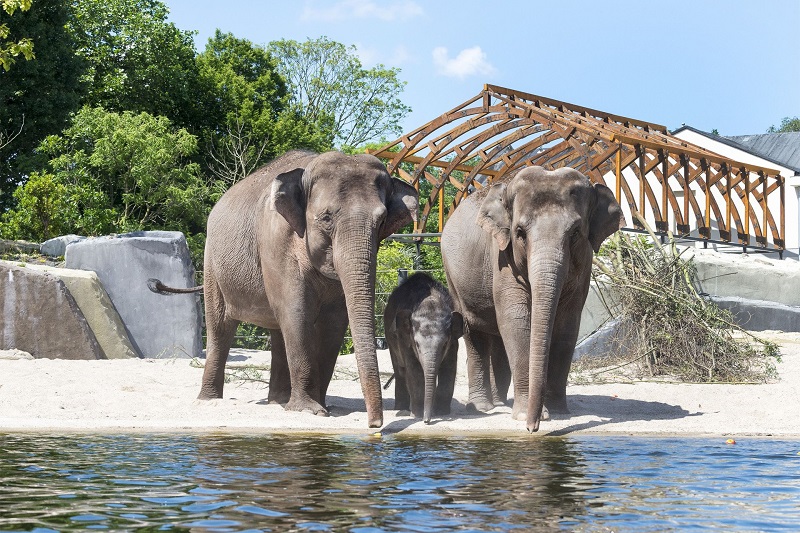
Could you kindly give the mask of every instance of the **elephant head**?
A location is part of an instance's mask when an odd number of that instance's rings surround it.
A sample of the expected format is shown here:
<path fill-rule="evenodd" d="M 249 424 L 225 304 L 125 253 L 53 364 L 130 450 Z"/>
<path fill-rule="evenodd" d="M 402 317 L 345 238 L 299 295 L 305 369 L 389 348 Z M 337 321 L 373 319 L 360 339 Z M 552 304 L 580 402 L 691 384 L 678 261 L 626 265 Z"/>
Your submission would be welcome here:
<path fill-rule="evenodd" d="M 570 167 L 547 172 L 543 167 L 528 167 L 489 188 L 479 210 L 478 224 L 494 238 L 500 251 L 500 259 L 507 262 L 518 282 L 526 286 L 530 294 L 530 340 L 528 360 L 511 361 L 514 373 L 527 376 L 527 405 L 514 408 L 527 410 L 527 427 L 529 431 L 538 431 L 547 383 L 548 365 L 557 313 L 564 300 L 577 299 L 579 305 L 570 307 L 570 312 L 579 316 L 588 288 L 593 252 L 597 252 L 604 240 L 623 225 L 622 212 L 611 191 L 602 184 L 592 185 L 588 178 Z"/>
<path fill-rule="evenodd" d="M 272 186 L 272 208 L 282 216 L 298 236 L 304 239 L 310 264 L 327 278 L 340 281 L 344 292 L 362 388 L 366 403 L 370 427 L 382 426 L 382 403 L 374 336 L 375 275 L 377 250 L 380 241 L 417 218 L 418 194 L 414 188 L 401 180 L 390 177 L 381 161 L 369 154 L 347 155 L 335 151 L 320 155 L 304 168 L 299 168 L 277 175 Z"/>

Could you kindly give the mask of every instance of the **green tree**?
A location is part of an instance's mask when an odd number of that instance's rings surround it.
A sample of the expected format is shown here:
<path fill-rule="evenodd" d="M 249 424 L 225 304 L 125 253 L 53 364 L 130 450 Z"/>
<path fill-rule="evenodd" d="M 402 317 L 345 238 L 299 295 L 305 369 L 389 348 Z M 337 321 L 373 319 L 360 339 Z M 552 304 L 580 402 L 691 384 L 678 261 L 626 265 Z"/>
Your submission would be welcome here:
<path fill-rule="evenodd" d="M 24 185 L 17 188 L 13 194 L 17 204 L 16 208 L 5 215 L 0 223 L 0 233 L 11 238 L 24 238 L 38 242 L 44 241 L 60 234 L 64 229 L 64 220 L 61 215 L 67 206 L 65 200 L 67 193 L 66 187 L 62 184 L 57 182 L 52 174 L 34 172 Z"/>
<path fill-rule="evenodd" d="M 199 166 L 190 160 L 197 150 L 197 139 L 185 130 L 174 127 L 167 118 L 129 112 L 117 113 L 86 107 L 77 113 L 71 126 L 61 135 L 48 137 L 38 149 L 50 157 L 51 174 L 41 174 L 17 191 L 18 206 L 3 216 L 3 233 L 20 232 L 10 237 L 40 239 L 46 236 L 47 228 L 58 228 L 86 235 L 97 235 L 126 231 L 164 229 L 183 231 L 194 245 L 194 254 L 203 237 L 192 241 L 190 237 L 202 232 L 208 210 L 209 187 L 199 173 Z M 40 199 L 59 193 L 64 203 L 57 205 Z M 48 220 L 39 220 L 43 212 Z"/>
<path fill-rule="evenodd" d="M 774 125 L 769 127 L 767 131 L 769 133 L 799 132 L 800 132 L 800 117 L 794 116 L 796 117 L 784 117 L 781 122 L 780 126 L 776 128 Z"/>
<path fill-rule="evenodd" d="M 9 25 L 0 18 L 0 51 L 0 63 L 5 71 L 9 71 L 17 56 L 22 55 L 27 61 L 35 57 L 33 50 L 33 41 L 27 37 L 23 37 L 16 40 L 7 40 L 10 33 Z M 9 17 L 18 9 L 21 11 L 26 11 L 30 9 L 33 0 L 3 0 L 0 4 L 4 13 Z"/>
<path fill-rule="evenodd" d="M 36 0 L 27 11 L 14 12 L 10 35 L 14 41 L 24 36 L 31 38 L 36 44 L 36 56 L 34 60 L 17 62 L 8 72 L 0 68 L 0 138 L 0 199 L 0 213 L 14 204 L 12 192 L 31 172 L 41 169 L 46 162 L 35 159 L 35 149 L 47 135 L 59 133 L 68 125 L 70 114 L 79 108 L 82 91 L 80 80 L 83 64 L 79 57 L 75 55 L 75 45 L 65 27 L 69 19 L 69 3 L 61 0 Z M 6 13 L 0 9 L 0 22 Z"/>
<path fill-rule="evenodd" d="M 251 42 L 217 30 L 214 37 L 210 38 L 203 53 L 197 56 L 199 74 L 206 95 L 204 139 L 206 146 L 208 165 L 213 175 L 228 186 L 242 178 L 267 161 L 292 148 L 301 147 L 323 150 L 330 148 L 330 140 L 300 115 L 288 109 L 288 93 L 285 81 L 277 71 L 277 62 L 266 49 Z"/>
<path fill-rule="evenodd" d="M 110 111 L 146 112 L 154 116 L 166 116 L 177 126 L 193 129 L 198 120 L 197 93 L 201 88 L 199 83 L 192 32 L 179 30 L 174 24 L 167 21 L 169 10 L 160 0 L 73 0 L 69 29 L 76 43 L 76 52 L 89 63 L 84 78 L 89 92 L 83 103 L 92 107 L 102 107 Z"/>
<path fill-rule="evenodd" d="M 406 84 L 399 79 L 399 69 L 380 66 L 365 70 L 355 53 L 355 48 L 322 37 L 301 43 L 291 40 L 272 41 L 267 48 L 279 61 L 279 69 L 291 88 L 292 102 L 296 109 L 321 129 L 330 133 L 338 147 L 358 146 L 386 135 L 395 135 L 401 133 L 400 121 L 410 112 L 410 108 L 401 102 L 399 96 Z"/>

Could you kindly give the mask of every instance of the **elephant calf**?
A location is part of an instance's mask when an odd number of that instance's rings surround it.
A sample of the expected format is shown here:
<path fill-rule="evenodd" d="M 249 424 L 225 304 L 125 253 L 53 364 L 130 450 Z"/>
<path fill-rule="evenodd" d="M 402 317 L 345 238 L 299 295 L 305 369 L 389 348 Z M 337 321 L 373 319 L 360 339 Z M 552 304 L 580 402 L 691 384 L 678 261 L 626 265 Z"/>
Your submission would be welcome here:
<path fill-rule="evenodd" d="M 449 414 L 456 376 L 458 340 L 463 335 L 463 320 L 461 315 L 453 310 L 453 301 L 446 288 L 426 274 L 416 273 L 394 290 L 388 300 L 384 315 L 385 329 L 395 376 L 395 409 L 400 410 L 410 410 L 417 417 L 422 417 L 425 424 L 430 423 L 432 414 Z"/>

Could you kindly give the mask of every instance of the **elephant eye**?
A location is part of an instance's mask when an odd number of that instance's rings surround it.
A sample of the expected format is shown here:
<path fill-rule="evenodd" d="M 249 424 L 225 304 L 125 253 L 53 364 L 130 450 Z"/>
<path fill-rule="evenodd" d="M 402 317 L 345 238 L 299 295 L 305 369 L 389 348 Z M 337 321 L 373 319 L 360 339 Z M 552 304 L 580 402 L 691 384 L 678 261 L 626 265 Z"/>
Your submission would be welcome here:
<path fill-rule="evenodd" d="M 524 228 L 522 227 L 517 227 L 515 233 L 517 238 L 522 240 L 526 239 L 526 232 Z"/>

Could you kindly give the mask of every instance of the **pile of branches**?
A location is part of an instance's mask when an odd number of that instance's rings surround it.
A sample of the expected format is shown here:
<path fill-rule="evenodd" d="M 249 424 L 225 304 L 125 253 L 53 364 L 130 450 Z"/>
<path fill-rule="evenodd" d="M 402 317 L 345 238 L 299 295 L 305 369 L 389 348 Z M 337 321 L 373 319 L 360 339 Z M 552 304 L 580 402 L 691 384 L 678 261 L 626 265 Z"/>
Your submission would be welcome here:
<path fill-rule="evenodd" d="M 605 247 L 605 254 L 595 258 L 593 273 L 610 316 L 618 318 L 606 346 L 609 354 L 592 364 L 604 366 L 604 371 L 626 367 L 627 376 L 640 379 L 654 378 L 697 383 L 763 383 L 776 379 L 775 362 L 780 360 L 778 345 L 755 336 L 735 324 L 733 315 L 700 294 L 694 260 L 684 258 L 671 234 L 663 245 L 642 217 L 637 217 L 649 233 L 650 239 L 643 236 L 633 238 L 619 231 Z M 578 361 L 585 365 L 594 358 L 589 356 Z"/>

